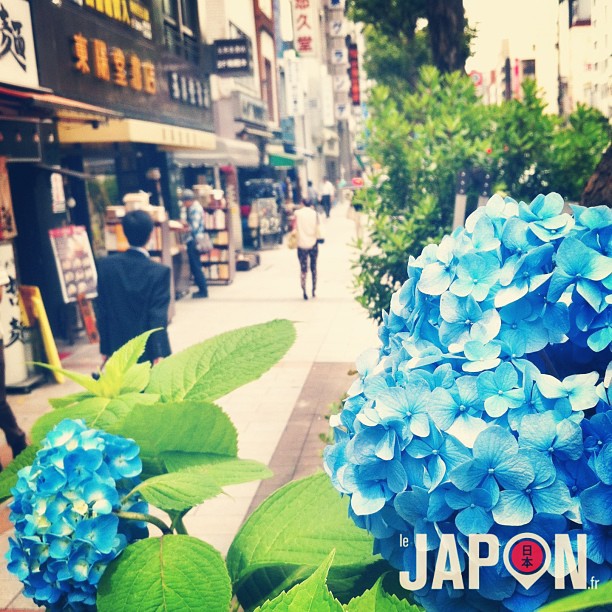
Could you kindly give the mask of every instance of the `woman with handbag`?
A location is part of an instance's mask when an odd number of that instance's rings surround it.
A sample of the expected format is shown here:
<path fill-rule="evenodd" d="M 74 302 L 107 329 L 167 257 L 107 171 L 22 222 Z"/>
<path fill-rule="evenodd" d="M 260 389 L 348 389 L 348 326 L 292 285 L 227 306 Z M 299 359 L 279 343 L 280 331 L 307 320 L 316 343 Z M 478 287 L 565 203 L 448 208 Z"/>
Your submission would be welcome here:
<path fill-rule="evenodd" d="M 300 267 L 300 273 L 301 285 L 304 300 L 308 300 L 308 295 L 306 289 L 306 281 L 309 259 L 312 279 L 312 298 L 316 297 L 317 269 L 318 244 L 324 242 L 321 233 L 319 216 L 314 207 L 314 203 L 309 199 L 303 200 L 303 206 L 295 211 L 294 216 L 294 231 L 297 238 L 297 250 Z"/>

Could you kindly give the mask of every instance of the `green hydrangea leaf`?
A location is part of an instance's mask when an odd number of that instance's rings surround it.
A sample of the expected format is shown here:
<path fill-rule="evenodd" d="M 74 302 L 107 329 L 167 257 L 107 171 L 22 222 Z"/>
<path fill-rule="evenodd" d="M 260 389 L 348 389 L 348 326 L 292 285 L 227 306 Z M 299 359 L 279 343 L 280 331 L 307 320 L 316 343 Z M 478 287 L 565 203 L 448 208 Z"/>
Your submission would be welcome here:
<path fill-rule="evenodd" d="M 118 428 L 112 432 L 127 438 L 134 439 L 140 448 L 144 475 L 153 476 L 167 472 L 163 459 L 166 453 L 207 454 L 224 457 L 237 457 L 237 432 L 229 417 L 219 407 L 212 404 L 185 401 L 145 406 L 135 406 L 126 417 Z"/>
<path fill-rule="evenodd" d="M 221 486 L 237 484 L 269 478 L 274 474 L 266 465 L 256 461 L 237 458 L 230 458 L 204 453 L 162 452 L 162 458 L 168 472 L 176 472 L 184 470 L 195 470 L 211 478 Z"/>
<path fill-rule="evenodd" d="M 413 604 L 404 599 L 400 599 L 395 595 L 386 593 L 382 586 L 383 577 L 381 577 L 373 587 L 365 592 L 361 595 L 351 600 L 343 609 L 347 612 L 361 612 L 365 610 L 369 612 L 422 612 L 423 608 Z"/>
<path fill-rule="evenodd" d="M 95 396 L 89 392 L 85 391 L 81 391 L 71 394 L 58 398 L 52 398 L 48 400 L 52 408 L 57 409 L 62 408 L 73 405 L 81 401 Z"/>
<path fill-rule="evenodd" d="M 42 362 L 33 362 L 34 365 L 47 369 L 54 372 L 61 373 L 69 379 L 75 382 L 85 389 L 93 395 L 97 396 L 101 395 L 100 390 L 99 380 L 95 380 L 92 376 L 68 370 Z"/>
<path fill-rule="evenodd" d="M 571 612 L 583 610 L 596 610 L 600 608 L 607 610 L 609 605 L 612 604 L 612 580 L 606 583 L 598 585 L 597 588 L 588 589 L 576 594 L 555 601 L 541 608 L 539 612 Z"/>
<path fill-rule="evenodd" d="M 116 612 L 120 610 L 137 610 L 141 612 L 203 612 L 228 612 L 231 600 L 231 585 L 221 554 L 210 545 L 196 538 L 184 535 L 172 535 L 142 540 L 127 547 L 120 556 L 111 563 L 101 578 L 97 598 L 97 608 L 99 612 Z"/>
<path fill-rule="evenodd" d="M 332 549 L 337 551 L 328 579 L 329 590 L 341 601 L 346 602 L 374 584 L 388 564 L 372 554 L 373 540 L 367 532 L 356 527 L 348 516 L 348 498 L 341 498 L 325 474 L 321 473 L 289 483 L 267 498 L 244 523 L 228 551 L 227 564 L 237 597 L 244 608 L 249 609 L 275 596 L 311 575 Z"/>
<path fill-rule="evenodd" d="M 295 329 L 291 322 L 284 320 L 277 320 L 266 323 L 242 328 L 224 333 L 163 360 L 151 370 L 151 379 L 146 391 L 160 394 L 164 401 L 189 400 L 212 401 L 247 383 L 257 379 L 283 357 L 295 340 Z"/>
<path fill-rule="evenodd" d="M 326 585 L 327 576 L 336 551 L 332 551 L 311 576 L 301 583 L 293 587 L 287 592 L 283 592 L 273 600 L 265 602 L 262 606 L 257 608 L 255 612 L 277 612 L 291 610 L 315 610 L 319 612 L 342 612 L 342 605 L 331 594 Z"/>
<path fill-rule="evenodd" d="M 105 364 L 99 380 L 99 394 L 108 397 L 115 397 L 123 392 L 130 391 L 140 392 L 148 385 L 150 371 L 150 363 L 137 364 L 138 360 L 144 352 L 149 337 L 155 330 L 150 330 L 132 339 L 112 354 Z"/>
<path fill-rule="evenodd" d="M 38 419 L 32 429 L 31 434 L 33 441 L 40 442 L 54 426 L 66 418 L 73 419 L 83 419 L 88 426 L 92 428 L 102 429 L 111 433 L 115 433 L 118 426 L 134 407 L 139 404 L 149 405 L 158 401 L 159 397 L 153 394 L 133 393 L 128 393 L 113 399 L 105 397 L 89 397 L 45 414 Z"/>
<path fill-rule="evenodd" d="M 207 500 L 215 497 L 222 492 L 221 487 L 211 478 L 204 473 L 195 470 L 190 472 L 186 471 L 156 476 L 148 479 L 133 489 L 134 493 L 139 492 L 146 501 L 164 511 L 182 511 L 187 510 Z"/>
<path fill-rule="evenodd" d="M 37 445 L 31 445 L 27 447 L 4 468 L 0 474 L 0 502 L 12 496 L 11 490 L 16 484 L 18 479 L 17 474 L 20 469 L 27 466 L 32 465 L 37 452 L 41 447 Z"/>

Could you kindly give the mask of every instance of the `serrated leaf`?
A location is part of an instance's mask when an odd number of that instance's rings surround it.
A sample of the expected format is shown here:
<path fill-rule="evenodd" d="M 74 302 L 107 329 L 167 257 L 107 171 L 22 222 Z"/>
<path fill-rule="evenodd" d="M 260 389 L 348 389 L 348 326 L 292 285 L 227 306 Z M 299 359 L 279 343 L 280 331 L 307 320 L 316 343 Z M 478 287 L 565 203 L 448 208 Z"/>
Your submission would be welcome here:
<path fill-rule="evenodd" d="M 150 330 L 134 338 L 125 344 L 111 355 L 105 364 L 99 380 L 99 394 L 105 397 L 115 397 L 121 393 L 129 390 L 137 392 L 142 391 L 148 383 L 150 370 L 150 363 L 137 364 L 138 360 L 145 350 L 148 339 L 156 330 Z"/>
<path fill-rule="evenodd" d="M 164 473 L 166 469 L 162 459 L 165 453 L 178 452 L 197 454 L 201 453 L 227 457 L 237 457 L 237 431 L 228 416 L 217 406 L 213 404 L 190 402 L 174 402 L 149 406 L 135 406 L 113 433 L 134 439 L 140 447 L 144 473 L 153 476 Z"/>
<path fill-rule="evenodd" d="M 346 605 L 342 608 L 348 612 L 361 612 L 365 610 L 369 612 L 423 612 L 422 608 L 413 604 L 406 600 L 400 599 L 395 595 L 389 594 L 385 592 L 382 586 L 383 577 L 381 577 L 372 588 L 366 591 L 361 595 L 353 599 Z"/>
<path fill-rule="evenodd" d="M 612 604 L 612 581 L 608 581 L 607 583 L 585 590 L 580 593 L 569 596 L 555 601 L 539 609 L 540 612 L 571 612 L 589 609 L 597 610 L 601 607 L 602 611 Z"/>
<path fill-rule="evenodd" d="M 37 445 L 30 445 L 25 449 L 6 466 L 0 473 L 0 503 L 11 496 L 11 490 L 17 482 L 18 478 L 17 474 L 19 470 L 33 463 L 37 452 L 41 447 Z"/>
<path fill-rule="evenodd" d="M 215 497 L 222 492 L 221 487 L 211 478 L 206 475 L 195 471 L 191 472 L 183 472 L 165 474 L 147 479 L 132 491 L 138 491 L 146 501 L 164 511 L 182 511 L 187 510 L 207 500 Z"/>
<path fill-rule="evenodd" d="M 72 380 L 94 395 L 100 395 L 99 390 L 99 381 L 94 379 L 90 375 L 86 375 L 81 373 L 63 369 L 63 368 L 40 362 L 33 362 L 34 365 L 45 368 L 53 372 L 62 374 L 71 380 Z"/>
<path fill-rule="evenodd" d="M 244 523 L 228 551 L 227 564 L 239 601 L 245 609 L 251 608 L 287 589 L 310 575 L 335 547 L 336 555 L 328 580 L 330 590 L 338 599 L 346 601 L 356 594 L 355 587 L 359 585 L 359 593 L 375 583 L 385 563 L 372 554 L 373 539 L 367 532 L 356 527 L 348 517 L 348 499 L 340 497 L 325 474 L 319 473 L 304 479 L 287 484 L 267 498 Z"/>
<path fill-rule="evenodd" d="M 149 478 L 133 489 L 132 493 L 139 492 L 150 503 L 167 512 L 175 511 L 182 512 L 222 493 L 223 486 L 268 478 L 273 474 L 266 466 L 257 462 L 209 455 L 180 453 L 182 460 L 171 460 L 168 469 L 171 473 Z"/>
<path fill-rule="evenodd" d="M 52 408 L 57 409 L 73 405 L 79 401 L 93 397 L 96 397 L 88 391 L 80 391 L 75 393 L 71 394 L 58 398 L 52 398 L 48 400 Z"/>
<path fill-rule="evenodd" d="M 223 486 L 243 483 L 268 478 L 273 475 L 272 471 L 265 465 L 256 461 L 237 458 L 228 458 L 202 453 L 169 452 L 161 454 L 168 472 L 175 472 L 183 470 L 193 470 L 194 468 L 212 478 L 218 485 Z"/>
<path fill-rule="evenodd" d="M 267 601 L 254 612 L 277 612 L 289 610 L 315 610 L 319 612 L 342 612 L 342 605 L 332 595 L 326 585 L 327 576 L 334 557 L 335 552 L 333 549 L 327 557 L 310 577 L 292 588 L 287 592 L 282 593 L 271 601 Z"/>
<path fill-rule="evenodd" d="M 151 370 L 151 379 L 146 391 L 160 394 L 164 401 L 189 400 L 212 401 L 249 382 L 258 378 L 282 358 L 295 340 L 295 329 L 288 320 L 276 320 L 268 323 L 241 328 L 222 334 L 165 359 Z"/>
<path fill-rule="evenodd" d="M 119 424 L 136 405 L 141 404 L 145 405 L 152 404 L 158 401 L 159 397 L 153 394 L 129 393 L 113 399 L 104 397 L 90 397 L 45 414 L 38 419 L 32 428 L 31 435 L 34 441 L 39 442 L 60 422 L 65 419 L 83 419 L 88 427 L 105 430 L 114 434 Z"/>
<path fill-rule="evenodd" d="M 142 612 L 216 612 L 227 612 L 231 599 L 231 585 L 221 554 L 210 545 L 195 538 L 184 535 L 172 535 L 159 538 L 148 538 L 130 545 L 107 568 L 100 581 L 97 598 L 97 612 L 137 611 Z"/>

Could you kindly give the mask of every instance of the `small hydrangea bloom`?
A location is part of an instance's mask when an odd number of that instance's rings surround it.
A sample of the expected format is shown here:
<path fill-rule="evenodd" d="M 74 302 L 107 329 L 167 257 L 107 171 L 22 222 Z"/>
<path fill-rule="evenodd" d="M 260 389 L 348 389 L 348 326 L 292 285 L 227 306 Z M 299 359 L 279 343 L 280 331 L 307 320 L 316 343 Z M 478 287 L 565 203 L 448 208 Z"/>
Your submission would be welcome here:
<path fill-rule="evenodd" d="M 336 489 L 350 497 L 349 517 L 374 536 L 374 549 L 398 569 L 412 573 L 416 566 L 415 536 L 427 535 L 428 584 L 413 595 L 429 612 L 459 610 L 531 612 L 560 595 L 547 573 L 529 590 L 518 584 L 502 562 L 481 569 L 479 590 L 467 588 L 467 538 L 473 534 L 496 534 L 502 546 L 519 533 L 534 532 L 554 547 L 555 533 L 587 534 L 588 574 L 606 580 L 612 576 L 610 536 L 612 525 L 612 361 L 612 210 L 605 206 L 588 209 L 575 205 L 569 214 L 559 193 L 538 196 L 529 204 L 495 195 L 438 245 L 427 245 L 419 256 L 408 258 L 408 279 L 394 295 L 379 331 L 380 347 L 359 360 L 359 377 L 349 390 L 342 412 L 334 418 L 335 444 L 325 449 L 324 465 Z M 456 589 L 447 581 L 442 589 L 432 589 L 432 575 L 441 534 L 455 535 L 465 589 Z"/>
<path fill-rule="evenodd" d="M 18 480 L 13 490 L 10 519 L 16 528 L 7 554 L 8 569 L 24 583 L 24 594 L 49 610 L 95 610 L 97 585 L 106 567 L 130 543 L 149 535 L 143 522 L 119 520 L 116 511 L 146 511 L 148 506 L 135 495 L 122 505 L 121 498 L 137 485 L 142 468 L 138 446 L 133 441 L 101 431 L 87 428 L 83 422 L 66 419 L 57 425 L 44 439 L 32 465 L 19 470 Z"/>

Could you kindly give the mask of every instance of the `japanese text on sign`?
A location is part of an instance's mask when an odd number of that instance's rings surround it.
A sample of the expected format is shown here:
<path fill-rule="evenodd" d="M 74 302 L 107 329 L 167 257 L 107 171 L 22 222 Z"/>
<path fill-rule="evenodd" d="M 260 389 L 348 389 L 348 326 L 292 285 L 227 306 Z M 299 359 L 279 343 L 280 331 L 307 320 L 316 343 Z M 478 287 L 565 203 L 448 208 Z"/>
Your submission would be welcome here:
<path fill-rule="evenodd" d="M 296 45 L 296 51 L 302 56 L 312 56 L 316 54 L 316 43 L 318 35 L 318 26 L 317 3 L 313 0 L 294 0 L 294 9 L 293 14 Z"/>
<path fill-rule="evenodd" d="M 221 75 L 225 74 L 244 73 L 252 73 L 251 45 L 249 39 L 243 39 L 224 39 L 215 41 L 215 72 Z"/>
<path fill-rule="evenodd" d="M 176 72 L 168 72 L 169 84 L 169 92 L 172 99 L 188 105 L 203 108 L 210 108 L 211 103 L 210 92 L 207 82 L 180 74 Z"/>
<path fill-rule="evenodd" d="M 92 74 L 99 80 L 110 82 L 120 87 L 126 87 L 152 95 L 157 93 L 157 89 L 155 65 L 151 61 L 141 60 L 135 53 L 127 52 L 115 47 L 109 49 L 106 42 L 95 38 L 90 40 L 80 34 L 74 34 L 72 40 L 73 68 L 84 76 Z"/>

